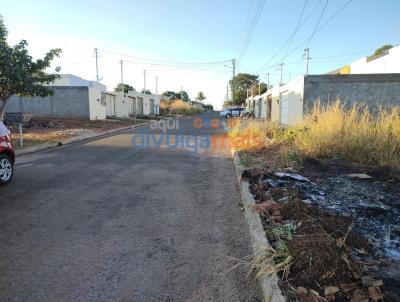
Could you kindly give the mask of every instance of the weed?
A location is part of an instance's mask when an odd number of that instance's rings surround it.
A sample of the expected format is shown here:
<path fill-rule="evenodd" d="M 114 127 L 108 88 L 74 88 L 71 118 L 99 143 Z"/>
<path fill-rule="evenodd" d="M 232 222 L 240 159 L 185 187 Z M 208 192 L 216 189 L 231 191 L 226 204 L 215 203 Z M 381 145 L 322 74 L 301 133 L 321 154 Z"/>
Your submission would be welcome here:
<path fill-rule="evenodd" d="M 384 166 L 400 169 L 400 106 L 389 109 L 380 108 L 372 114 L 367 107 L 355 106 L 348 108 L 338 101 L 324 106 L 316 104 L 311 112 L 304 117 L 303 121 L 293 126 L 283 128 L 274 123 L 259 120 L 233 119 L 228 125 L 230 139 L 234 148 L 241 150 L 255 150 L 279 144 L 284 145 L 283 152 L 283 161 L 288 162 L 300 162 L 304 157 L 317 158 L 338 158 L 365 164 Z"/>

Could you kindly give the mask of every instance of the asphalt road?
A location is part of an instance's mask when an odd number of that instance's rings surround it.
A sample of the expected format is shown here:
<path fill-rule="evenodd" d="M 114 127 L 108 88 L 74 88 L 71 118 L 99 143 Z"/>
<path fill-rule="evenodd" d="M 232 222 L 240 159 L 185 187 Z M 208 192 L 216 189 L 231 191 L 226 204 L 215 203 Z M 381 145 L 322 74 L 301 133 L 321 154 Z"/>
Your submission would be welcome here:
<path fill-rule="evenodd" d="M 164 132 L 145 127 L 29 155 L 18 157 L 14 181 L 8 186 L 0 189 L 0 301 L 231 301 L 260 301 L 258 285 L 243 267 L 227 272 L 236 264 L 231 258 L 243 258 L 251 253 L 248 231 L 239 204 L 239 194 L 232 160 L 224 150 L 207 150 L 207 135 L 223 134 L 223 128 L 213 129 L 208 119 L 217 116 L 209 113 L 199 116 L 206 122 L 193 124 L 193 118 L 185 118 L 179 121 L 179 129 L 169 129 L 166 134 L 180 134 L 188 143 L 183 149 L 171 147 L 172 137 L 168 145 L 164 135 L 144 135 Z M 201 137 L 198 149 L 192 135 Z M 141 138 L 151 143 L 140 147 Z"/>

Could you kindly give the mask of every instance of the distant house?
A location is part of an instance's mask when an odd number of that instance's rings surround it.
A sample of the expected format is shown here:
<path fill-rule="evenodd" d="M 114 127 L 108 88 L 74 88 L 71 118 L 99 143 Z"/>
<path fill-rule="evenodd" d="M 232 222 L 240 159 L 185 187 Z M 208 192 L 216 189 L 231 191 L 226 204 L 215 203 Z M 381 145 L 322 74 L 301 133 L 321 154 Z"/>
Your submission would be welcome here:
<path fill-rule="evenodd" d="M 400 46 L 395 46 L 387 51 L 380 55 L 376 55 L 366 56 L 355 61 L 347 65 L 330 72 L 328 74 L 359 74 L 396 73 L 400 73 Z"/>
<path fill-rule="evenodd" d="M 134 91 L 129 91 L 128 93 L 116 92 L 107 92 L 106 86 L 95 81 L 86 80 L 74 75 L 68 74 L 64 74 L 58 79 L 52 83 L 53 95 L 43 98 L 38 97 L 32 98 L 13 96 L 8 103 L 6 110 L 8 112 L 16 112 L 31 113 L 37 116 L 67 118 L 81 118 L 93 120 L 102 119 L 109 117 L 121 117 L 121 118 L 138 115 L 155 115 L 159 114 L 160 97 L 152 94 L 144 94 Z"/>
<path fill-rule="evenodd" d="M 106 113 L 104 97 L 106 90 L 106 86 L 100 83 L 83 79 L 77 76 L 69 74 L 63 74 L 60 79 L 51 84 L 54 94 L 45 98 L 37 97 L 31 98 L 12 96 L 7 105 L 6 112 L 18 112 L 31 113 L 37 116 L 44 116 L 66 118 L 83 118 L 93 120 L 106 118 Z"/>
<path fill-rule="evenodd" d="M 400 46 L 396 46 L 381 55 L 366 56 L 347 65 L 323 75 L 309 75 L 300 77 L 280 86 L 278 85 L 260 96 L 252 96 L 246 99 L 247 108 L 252 111 L 256 118 L 262 118 L 283 124 L 292 125 L 301 120 L 306 113 L 310 111 L 316 102 L 323 104 L 336 101 L 338 99 L 348 105 L 356 104 L 367 105 L 372 110 L 380 106 L 388 107 L 400 105 Z"/>
<path fill-rule="evenodd" d="M 146 115 L 158 115 L 160 107 L 160 97 L 152 94 L 146 94 L 142 93 L 132 90 L 127 93 L 117 92 L 107 92 L 105 96 L 106 110 L 106 117 L 124 117 Z"/>
<path fill-rule="evenodd" d="M 263 118 L 274 122 L 278 122 L 285 125 L 293 125 L 302 120 L 304 114 L 311 111 L 316 102 L 323 104 L 334 102 L 338 99 L 350 106 L 355 103 L 368 105 L 372 110 L 380 106 L 390 107 L 400 105 L 400 73 L 395 73 L 391 74 L 339 74 L 311 75 L 300 77 L 281 86 L 276 86 L 259 96 L 249 97 L 246 101 L 248 110 L 252 111 L 256 118 Z"/>

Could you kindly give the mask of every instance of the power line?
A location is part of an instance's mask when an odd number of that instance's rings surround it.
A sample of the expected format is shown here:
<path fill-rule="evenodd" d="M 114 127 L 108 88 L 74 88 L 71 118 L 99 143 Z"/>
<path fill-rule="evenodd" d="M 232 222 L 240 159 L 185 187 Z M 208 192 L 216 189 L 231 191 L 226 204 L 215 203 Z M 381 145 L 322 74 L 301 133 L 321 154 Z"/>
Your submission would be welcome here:
<path fill-rule="evenodd" d="M 321 20 L 324 14 L 329 1 L 330 0 L 326 0 L 325 4 L 318 20 L 315 27 L 313 32 L 307 44 L 306 49 L 308 49 L 311 42 L 317 30 Z"/>
<path fill-rule="evenodd" d="M 290 41 L 285 53 L 285 55 L 284 55 L 282 60 L 283 62 L 287 55 L 287 54 L 289 51 L 292 44 L 294 38 L 300 26 L 300 23 L 302 19 L 304 12 L 309 0 L 305 0 L 305 2 L 304 4 L 299 18 L 295 29 L 293 32 L 292 36 L 290 37 Z"/>
<path fill-rule="evenodd" d="M 349 5 L 353 0 L 349 0 L 343 5 L 333 14 L 321 25 L 317 29 L 315 32 L 316 33 L 323 29 L 326 25 L 332 21 L 337 15 L 341 13 L 341 11 Z M 272 65 L 267 66 L 268 63 L 272 61 L 272 59 L 271 59 L 259 69 L 259 73 L 261 71 L 265 71 L 272 67 L 277 65 L 276 63 L 270 64 Z M 309 36 L 301 42 L 293 49 L 287 54 L 289 55 L 296 51 L 299 47 L 303 46 L 303 45 L 306 41 L 310 39 L 311 36 Z"/>
<path fill-rule="evenodd" d="M 229 61 L 231 60 L 226 60 L 207 62 L 187 62 L 171 61 L 154 59 L 148 58 L 138 57 L 127 54 L 115 52 L 110 51 L 102 49 L 99 49 L 99 51 L 105 52 L 113 55 L 126 57 L 131 58 L 143 61 L 140 63 L 151 65 L 163 65 L 167 66 L 176 65 L 205 65 L 230 62 Z M 159 62 L 157 63 L 148 63 L 145 61 L 152 62 Z"/>
<path fill-rule="evenodd" d="M 289 37 L 281 46 L 269 60 L 256 72 L 259 73 L 263 70 L 265 70 L 265 67 L 269 65 L 268 64 L 274 60 L 274 58 L 278 56 L 278 55 L 290 41 L 291 38 Z M 311 11 L 301 23 L 298 28 L 299 29 L 305 24 L 317 8 L 322 1 L 323 0 L 319 0 L 319 2 L 313 7 Z M 271 67 L 270 65 L 269 67 Z"/>
<path fill-rule="evenodd" d="M 265 0 L 259 0 L 257 7 L 256 5 L 255 13 L 253 19 L 253 21 L 250 26 L 245 39 L 242 47 L 239 53 L 238 60 L 239 63 L 244 57 L 251 40 L 251 38 L 253 34 L 258 23 L 260 17 L 263 11 L 264 6 L 265 4 Z"/>

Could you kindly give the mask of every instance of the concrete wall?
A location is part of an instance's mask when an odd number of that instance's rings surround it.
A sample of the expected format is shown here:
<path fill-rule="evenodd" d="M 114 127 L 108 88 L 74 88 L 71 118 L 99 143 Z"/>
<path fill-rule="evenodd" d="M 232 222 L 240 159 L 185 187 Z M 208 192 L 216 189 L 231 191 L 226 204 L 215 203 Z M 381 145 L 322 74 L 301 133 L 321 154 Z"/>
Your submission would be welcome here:
<path fill-rule="evenodd" d="M 31 113 L 37 116 L 50 116 L 55 117 L 78 118 L 90 118 L 89 107 L 89 91 L 88 87 L 59 87 L 54 86 L 52 88 L 54 92 L 53 96 L 43 98 L 39 97 L 30 98 L 14 96 L 11 97 L 7 104 L 6 112 L 18 112 Z"/>
<path fill-rule="evenodd" d="M 389 106 L 400 105 L 400 73 L 396 74 L 365 74 L 333 75 L 316 75 L 306 76 L 304 80 L 304 106 L 305 113 L 312 108 L 313 104 L 318 100 L 323 104 L 339 99 L 349 105 L 355 104 L 368 105 L 372 110 L 381 105 L 391 107 Z"/>

